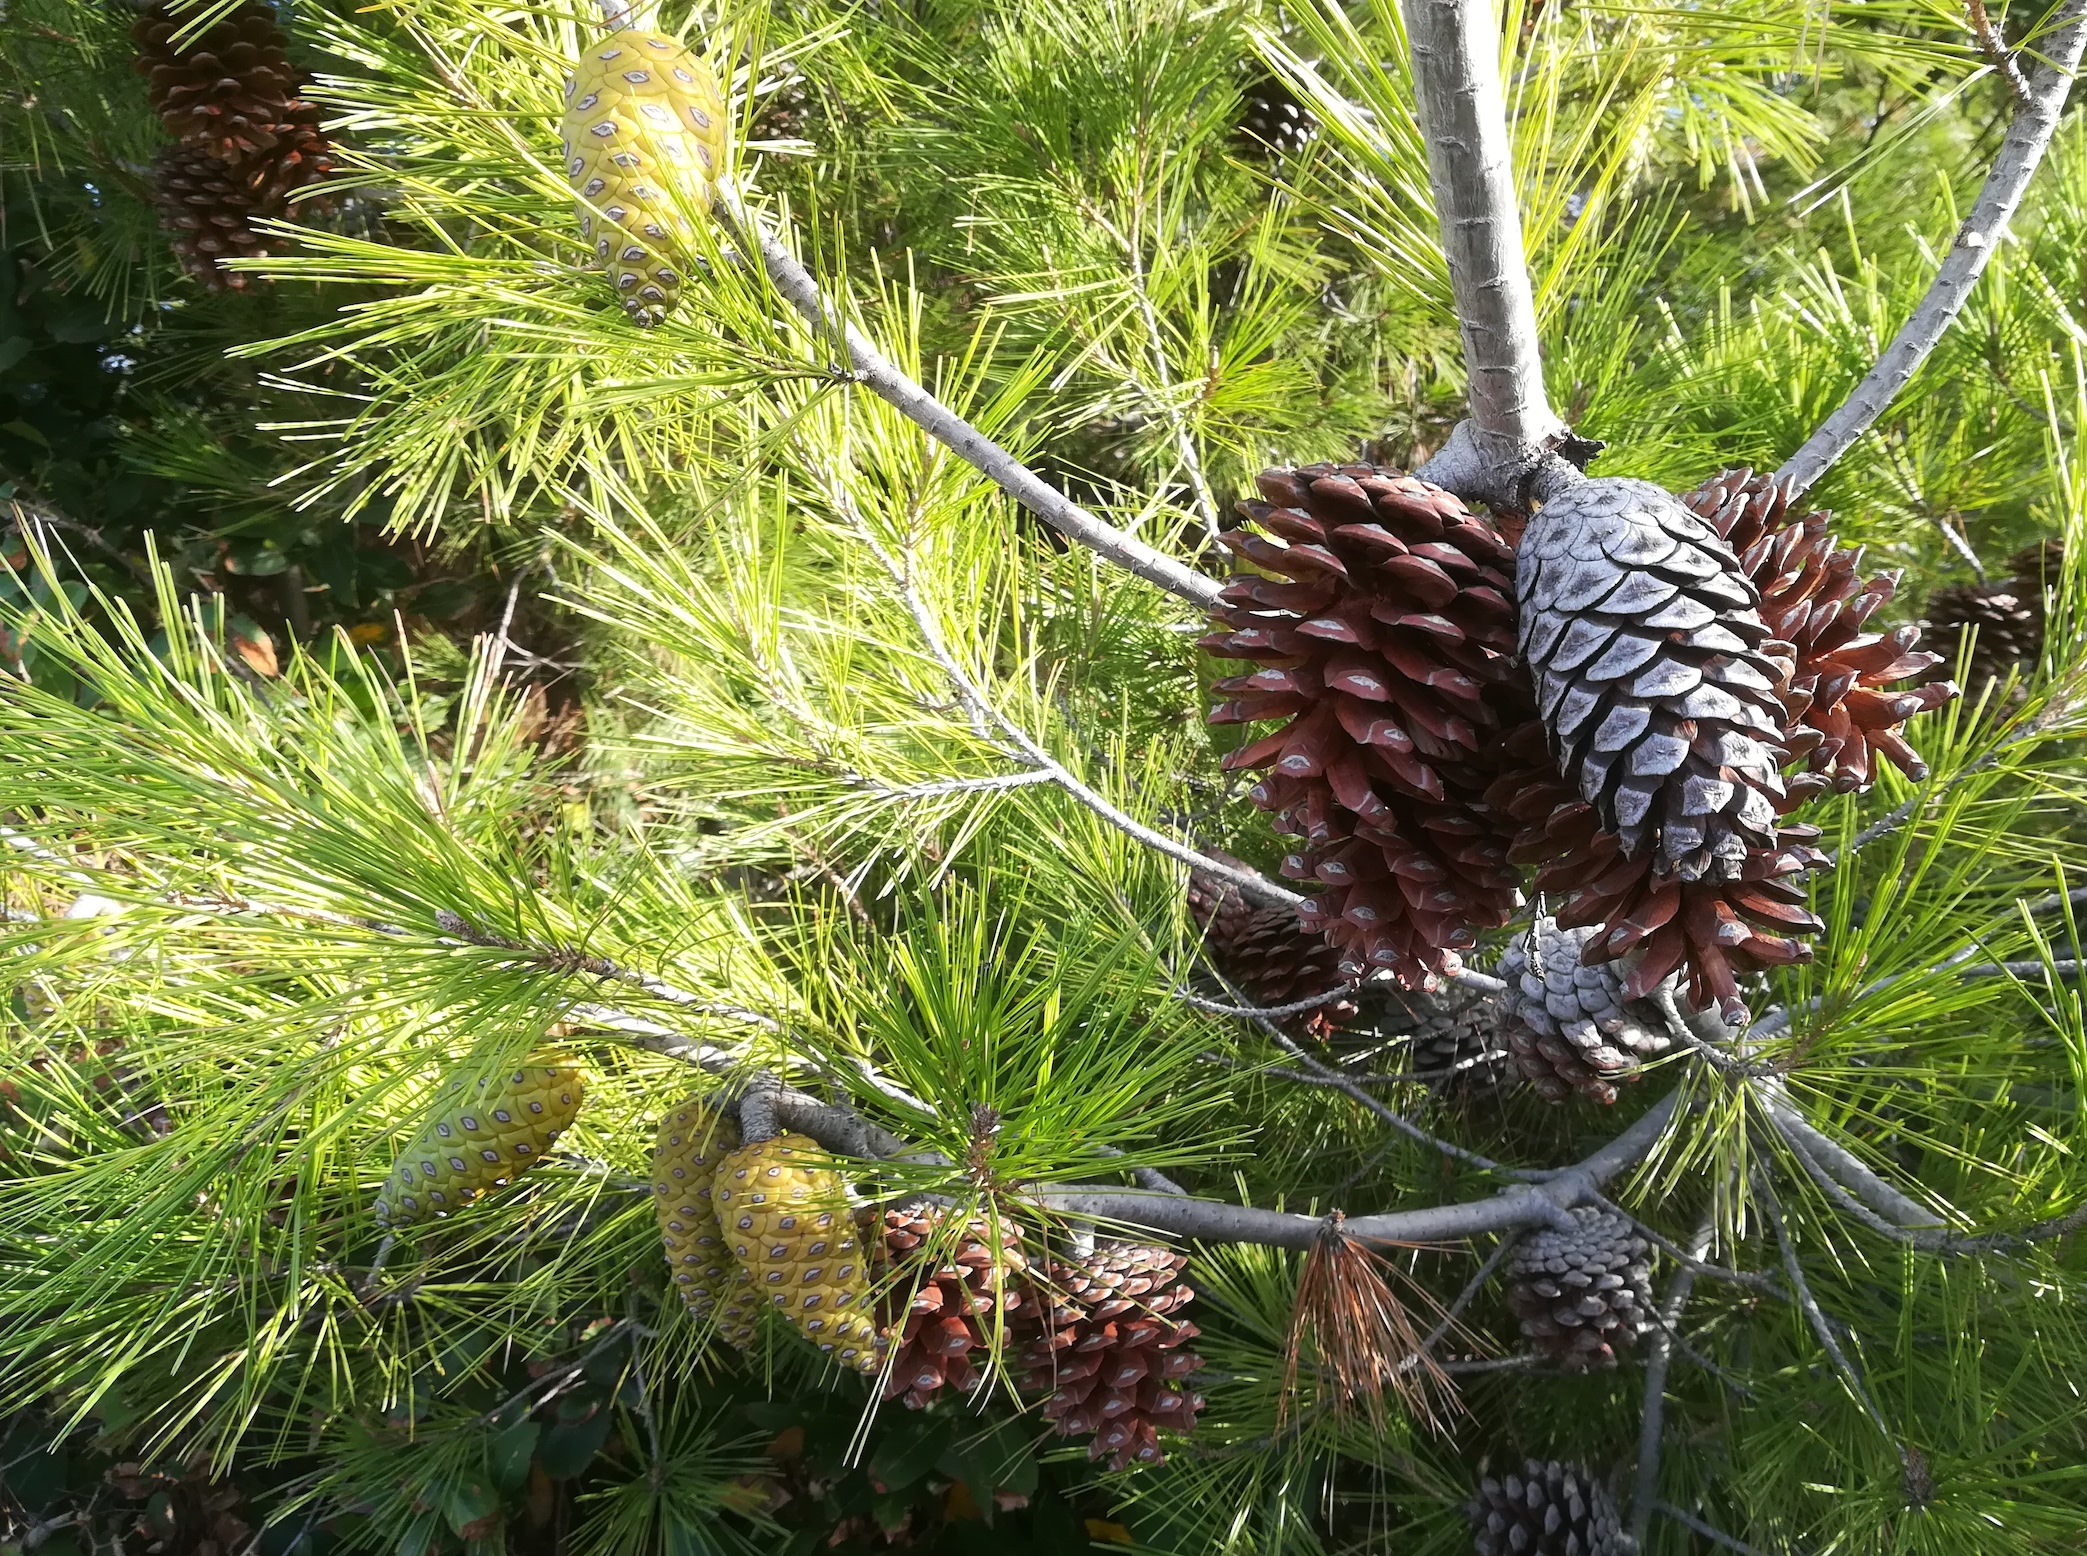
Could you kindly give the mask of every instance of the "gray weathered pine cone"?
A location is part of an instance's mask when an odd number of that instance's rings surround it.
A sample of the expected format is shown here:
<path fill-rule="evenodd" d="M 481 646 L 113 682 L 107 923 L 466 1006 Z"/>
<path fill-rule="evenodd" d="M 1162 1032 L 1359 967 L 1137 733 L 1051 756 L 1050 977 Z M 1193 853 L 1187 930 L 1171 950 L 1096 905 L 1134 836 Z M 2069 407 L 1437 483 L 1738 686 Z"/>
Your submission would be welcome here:
<path fill-rule="evenodd" d="M 1584 1467 L 1553 1461 L 1528 1460 L 1521 1474 L 1485 1478 L 1467 1506 L 1478 1556 L 1636 1556 L 1638 1542 L 1624 1530 L 1613 1499 L 1606 1487 Z"/>
<path fill-rule="evenodd" d="M 1555 759 L 1632 858 L 1656 850 L 1655 869 L 1684 881 L 1738 878 L 1750 849 L 1771 849 L 1785 793 L 1780 773 L 1785 712 L 1777 694 L 1792 670 L 1786 646 L 1773 641 L 1758 611 L 1759 594 L 1714 528 L 1657 485 L 1627 477 L 1578 481 L 1551 496 L 1527 525 L 1517 557 L 1518 643 L 1531 674 Z"/>
<path fill-rule="evenodd" d="M 1520 1321 L 1521 1332 L 1569 1371 L 1587 1371 L 1616 1365 L 1616 1346 L 1628 1347 L 1653 1325 L 1650 1245 L 1624 1217 L 1590 1206 L 1569 1212 L 1576 1224 L 1570 1231 L 1548 1228 L 1531 1233 L 1517 1246 L 1508 1268 L 1508 1305 Z"/>
<path fill-rule="evenodd" d="M 1673 1039 L 1657 1009 L 1626 997 L 1623 986 L 1629 969 L 1612 961 L 1589 966 L 1581 960 L 1585 946 L 1603 932 L 1598 925 L 1564 930 L 1549 916 L 1539 916 L 1530 929 L 1512 940 L 1496 972 L 1509 987 L 1500 998 L 1505 1042 L 1518 1070 L 1548 1101 L 1563 1101 L 1575 1091 L 1605 1105 L 1616 1100 L 1616 1081 L 1634 1076 L 1641 1059 L 1667 1050 Z"/>
<path fill-rule="evenodd" d="M 1365 985 L 1359 996 L 1364 1017 L 1356 1032 L 1382 1048 L 1384 1068 L 1402 1071 L 1418 1079 L 1468 1090 L 1490 1087 L 1515 1072 L 1503 1035 L 1506 1006 L 1502 997 L 1479 992 L 1464 984 L 1448 984 L 1434 991 L 1403 991 L 1379 982 Z"/>

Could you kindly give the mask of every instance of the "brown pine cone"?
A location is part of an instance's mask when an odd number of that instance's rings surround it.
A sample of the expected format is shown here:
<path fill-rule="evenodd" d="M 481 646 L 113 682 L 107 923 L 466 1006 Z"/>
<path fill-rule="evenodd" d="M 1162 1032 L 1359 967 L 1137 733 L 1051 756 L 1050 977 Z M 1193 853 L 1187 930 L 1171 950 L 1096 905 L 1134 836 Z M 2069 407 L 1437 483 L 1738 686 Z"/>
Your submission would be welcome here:
<path fill-rule="evenodd" d="M 1949 586 L 1935 591 L 1927 606 L 1928 623 L 1941 643 L 1959 654 L 1965 629 L 1977 629 L 1960 667 L 1966 692 L 1974 703 L 1988 703 L 1997 687 L 2035 675 L 2041 663 L 2045 631 L 2045 589 L 2056 583 L 2063 560 L 2063 542 L 2053 539 L 2034 544 L 2010 559 L 2010 577 L 1995 582 Z M 2019 690 L 2008 701 L 2019 701 Z"/>
<path fill-rule="evenodd" d="M 1502 1033 L 1504 1011 L 1499 998 L 1459 983 L 1428 991 L 1400 991 L 1377 983 L 1366 990 L 1363 1017 L 1357 1032 L 1375 1046 L 1387 1039 L 1400 1040 L 1386 1065 L 1433 1084 L 1445 1084 L 1466 1090 L 1481 1090 L 1514 1072 Z"/>
<path fill-rule="evenodd" d="M 1038 1300 L 1018 1283 L 1028 1266 L 1020 1247 L 1020 1228 L 1002 1221 L 997 1256 L 992 1228 L 982 1221 L 972 1221 L 953 1241 L 941 1210 L 887 1208 L 882 1215 L 887 1277 L 896 1276 L 883 1298 L 888 1336 L 895 1350 L 882 1397 L 902 1399 L 909 1408 L 924 1408 L 945 1386 L 969 1394 L 983 1381 L 975 1359 L 991 1352 L 996 1304 L 1010 1327 Z"/>
<path fill-rule="evenodd" d="M 297 96 L 298 74 L 290 63 L 270 5 L 248 0 L 236 12 L 183 43 L 174 37 L 185 21 L 161 6 L 148 11 L 132 28 L 140 50 L 135 67 L 148 77 L 151 102 L 179 144 L 158 157 L 154 198 L 183 269 L 212 290 L 244 290 L 248 279 L 223 267 L 224 260 L 268 253 L 272 242 L 255 224 L 288 216 L 290 197 L 332 171 L 333 157 L 316 108 Z"/>
<path fill-rule="evenodd" d="M 1488 795 L 1520 825 L 1510 857 L 1515 864 L 1540 866 L 1535 887 L 1566 898 L 1555 919 L 1565 929 L 1601 924 L 1604 933 L 1587 939 L 1581 955 L 1589 962 L 1611 961 L 1636 953 L 1619 988 L 1627 999 L 1647 998 L 1676 969 L 1686 970 L 1690 1000 L 1698 1009 L 1718 1005 L 1729 1024 L 1746 1019 L 1737 975 L 1810 959 L 1810 949 L 1799 936 L 1817 933 L 1823 926 L 1809 911 L 1799 877 L 1826 860 L 1813 846 L 1816 829 L 1786 823 L 1778 827 L 1773 848 L 1749 850 L 1737 880 L 1683 882 L 1658 874 L 1654 858 L 1625 859 L 1620 839 L 1600 827 L 1599 816 L 1551 769 L 1544 730 L 1532 721 L 1503 743 L 1510 767 Z"/>
<path fill-rule="evenodd" d="M 1028 1317 L 1045 1323 L 1044 1333 L 1023 1348 L 1020 1358 L 1027 1390 L 1050 1395 L 1041 1410 L 1060 1436 L 1091 1434 L 1090 1459 L 1109 1458 L 1114 1468 L 1164 1462 L 1156 1430 L 1190 1431 L 1204 1400 L 1183 1382 L 1204 1364 L 1201 1357 L 1180 1347 L 1199 1332 L 1192 1323 L 1169 1316 L 1194 1299 L 1193 1289 L 1178 1279 L 1187 1257 L 1155 1245 L 1106 1244 L 1078 1263 L 1051 1263 L 1037 1309 Z"/>
<path fill-rule="evenodd" d="M 1275 905 L 1250 902 L 1235 887 L 1200 870 L 1191 873 L 1187 896 L 1190 913 L 1204 933 L 1205 946 L 1218 971 L 1253 1004 L 1274 1008 L 1321 995 L 1355 983 L 1339 971 L 1339 955 L 1323 934 L 1305 931 L 1294 911 Z M 1355 1001 L 1343 998 L 1280 1020 L 1277 1024 L 1294 1036 L 1326 1037 L 1356 1015 Z M 1222 862 L 1244 866 L 1230 855 L 1213 854 Z"/>
<path fill-rule="evenodd" d="M 1486 1477 L 1466 1507 L 1477 1556 L 1638 1556 L 1638 1542 L 1625 1528 L 1609 1489 L 1585 1467 L 1560 1462 L 1527 1460 L 1522 1474 L 1509 1473 L 1500 1478 Z"/>
<path fill-rule="evenodd" d="M 229 162 L 274 149 L 283 138 L 307 129 L 316 132 L 317 111 L 298 97 L 299 73 L 286 56 L 287 39 L 276 23 L 273 7 L 260 0 L 246 0 L 230 14 L 177 43 L 176 32 L 193 27 L 194 13 L 176 17 L 166 5 L 154 5 L 133 25 L 132 36 L 138 47 L 135 69 L 147 77 L 150 100 L 166 127 L 183 144 Z"/>
<path fill-rule="evenodd" d="M 1262 669 L 1218 684 L 1231 697 L 1212 709 L 1212 723 L 1284 722 L 1227 757 L 1228 769 L 1272 768 L 1250 796 L 1305 846 L 1285 859 L 1284 875 L 1323 884 L 1300 918 L 1335 944 L 1349 977 L 1387 968 L 1411 989 L 1458 970 L 1457 951 L 1475 944 L 1474 927 L 1503 924 L 1520 901 L 1502 822 L 1480 798 L 1491 775 L 1485 758 L 1508 706 L 1516 706 L 1510 548 L 1490 521 L 1472 514 L 1453 495 L 1412 478 L 1364 464 L 1264 471 L 1257 482 L 1267 500 L 1240 505 L 1253 527 L 1224 532 L 1223 543 L 1270 574 L 1236 574 L 1211 614 L 1226 628 L 1202 641 L 1217 656 L 1256 661 Z"/>
<path fill-rule="evenodd" d="M 1760 615 L 1774 636 L 1793 646 L 1795 667 L 1783 696 L 1789 728 L 1788 754 L 1803 759 L 1810 781 L 1792 780 L 1793 803 L 1828 785 L 1844 793 L 1866 789 L 1874 778 L 1876 756 L 1883 756 L 1913 778 L 1925 777 L 1927 766 L 1902 736 L 1906 719 L 1945 704 L 1957 691 L 1948 681 L 1898 687 L 1923 677 L 1942 661 L 1940 655 L 1917 650 L 1921 630 L 1912 624 L 1881 633 L 1864 633 L 1865 624 L 1892 597 L 1901 574 L 1887 571 L 1865 580 L 1857 576 L 1863 551 L 1840 546 L 1828 529 L 1830 513 L 1791 511 L 1788 488 L 1770 476 L 1739 469 L 1710 478 L 1682 501 L 1726 538 L 1761 596 Z"/>
<path fill-rule="evenodd" d="M 163 149 L 156 164 L 154 198 L 174 250 L 185 271 L 212 291 L 244 290 L 252 278 L 222 267 L 222 260 L 268 253 L 269 238 L 251 225 L 258 217 L 275 213 L 246 186 L 238 168 L 193 148 L 180 146 Z"/>

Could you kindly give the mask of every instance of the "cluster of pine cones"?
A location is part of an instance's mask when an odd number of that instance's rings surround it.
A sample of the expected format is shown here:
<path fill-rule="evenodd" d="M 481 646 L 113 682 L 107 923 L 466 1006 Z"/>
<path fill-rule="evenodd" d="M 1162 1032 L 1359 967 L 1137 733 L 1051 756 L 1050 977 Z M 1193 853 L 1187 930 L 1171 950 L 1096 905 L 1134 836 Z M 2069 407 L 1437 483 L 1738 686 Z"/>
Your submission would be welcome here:
<path fill-rule="evenodd" d="M 187 273 L 212 290 L 239 290 L 248 278 L 225 268 L 223 261 L 267 253 L 272 242 L 255 224 L 287 215 L 291 196 L 325 176 L 333 162 L 316 107 L 299 97 L 300 76 L 285 54 L 287 41 L 267 0 L 248 0 L 198 34 L 179 36 L 193 19 L 163 4 L 150 7 L 133 26 L 137 71 L 147 77 L 150 100 L 177 144 L 162 151 L 156 164 L 154 197 L 176 253 Z"/>
<path fill-rule="evenodd" d="M 1557 927 L 1578 932 L 1577 960 L 1617 966 L 1617 1004 L 1646 999 L 1677 974 L 1695 1006 L 1744 1020 L 1738 975 L 1805 959 L 1818 924 L 1805 907 L 1799 877 L 1824 860 L 1790 812 L 1816 793 L 1861 791 L 1885 761 L 1916 777 L 1926 769 L 1901 733 L 1906 720 L 1953 697 L 1954 685 L 1926 679 L 1940 657 L 1917 649 L 1918 627 L 1868 631 L 1898 577 L 1860 575 L 1861 551 L 1837 544 L 1825 514 L 1799 511 L 1774 479 L 1729 471 L 1680 499 L 1642 480 L 1564 480 L 1523 527 L 1471 511 L 1449 491 L 1368 464 L 1265 471 L 1241 525 L 1219 538 L 1258 571 L 1235 575 L 1222 592 L 1207 650 L 1257 667 L 1220 683 L 1213 724 L 1276 724 L 1232 753 L 1226 767 L 1262 773 L 1249 795 L 1295 843 L 1281 873 L 1313 887 L 1300 927 L 1333 948 L 1336 977 L 1353 982 L 1382 970 L 1414 990 L 1456 973 L 1480 930 L 1508 923 L 1532 866 L 1535 888 L 1563 897 Z M 1615 1041 L 1588 1043 L 1538 1027 L 1565 1084 L 1596 1094 Z"/>
<path fill-rule="evenodd" d="M 691 1098 L 662 1121 L 654 1158 L 654 1199 L 673 1280 L 690 1308 L 741 1349 L 755 1342 L 758 1311 L 772 1307 L 784 1321 L 846 1368 L 884 1376 L 884 1396 L 921 1409 L 947 1390 L 966 1395 L 985 1382 L 984 1366 L 995 1351 L 1012 1359 L 1018 1385 L 1043 1399 L 1041 1412 L 1061 1436 L 1087 1437 L 1091 1456 L 1121 1468 L 1164 1461 L 1159 1430 L 1192 1430 L 1203 1401 L 1185 1382 L 1203 1362 L 1184 1346 L 1198 1331 L 1178 1313 L 1195 1295 L 1180 1277 L 1186 1257 L 1161 1247 L 1128 1243 L 1102 1245 L 1083 1257 L 1030 1262 L 1020 1227 L 1009 1221 L 955 1223 L 933 1206 L 857 1210 L 811 1140 L 789 1135 L 742 1146 L 736 1122 L 701 1098 Z"/>
<path fill-rule="evenodd" d="M 888 1335 L 897 1348 L 884 1394 L 921 1409 L 945 1388 L 966 1393 L 984 1381 L 980 1367 L 998 1340 L 1012 1359 L 1018 1386 L 1043 1400 L 1041 1413 L 1061 1436 L 1088 1437 L 1090 1458 L 1108 1459 L 1115 1468 L 1164 1462 L 1158 1430 L 1190 1431 L 1204 1400 L 1186 1382 L 1203 1360 L 1184 1346 L 1199 1331 L 1175 1315 L 1195 1297 L 1181 1276 L 1187 1256 L 1161 1247 L 1132 1243 L 1103 1244 L 1085 1256 L 1032 1267 L 1021 1249 L 1021 1229 L 1011 1224 L 953 1226 L 934 1209 L 890 1209 L 883 1212 Z"/>

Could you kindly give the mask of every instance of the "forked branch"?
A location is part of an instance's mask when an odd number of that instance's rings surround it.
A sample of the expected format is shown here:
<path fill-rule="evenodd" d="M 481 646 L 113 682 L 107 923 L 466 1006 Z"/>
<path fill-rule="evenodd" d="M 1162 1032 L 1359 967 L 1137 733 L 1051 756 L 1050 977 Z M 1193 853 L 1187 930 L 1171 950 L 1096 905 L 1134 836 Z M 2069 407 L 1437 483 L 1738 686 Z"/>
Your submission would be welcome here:
<path fill-rule="evenodd" d="M 2055 132 L 2087 40 L 2087 0 L 2066 0 L 2043 52 L 2043 63 L 2028 76 L 2002 146 L 1978 198 L 1925 295 L 1878 361 L 1841 406 L 1775 474 L 1794 498 L 1814 484 L 1877 421 L 1957 317 L 2005 232 Z"/>

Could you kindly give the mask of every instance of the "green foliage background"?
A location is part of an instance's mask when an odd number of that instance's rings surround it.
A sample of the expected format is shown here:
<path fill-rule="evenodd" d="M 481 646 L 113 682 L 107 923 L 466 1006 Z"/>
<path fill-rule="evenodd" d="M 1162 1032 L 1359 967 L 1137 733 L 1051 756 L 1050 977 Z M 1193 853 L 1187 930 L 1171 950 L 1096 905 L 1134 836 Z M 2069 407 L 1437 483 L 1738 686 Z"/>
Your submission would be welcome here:
<path fill-rule="evenodd" d="M 989 1105 L 991 1180 L 1113 1183 L 1152 1166 L 1211 1196 L 1367 1213 L 1496 1188 L 1331 1090 L 1294 1083 L 1261 1033 L 1182 1002 L 1198 971 L 1178 870 L 1044 783 L 951 686 L 942 653 L 1052 757 L 1140 821 L 1269 864 L 1277 851 L 1199 717 L 1212 676 L 1184 608 L 1065 549 L 838 369 L 836 353 L 710 235 L 707 280 L 662 328 L 638 331 L 587 271 L 554 155 L 559 71 L 593 19 L 557 5 L 298 3 L 284 18 L 345 148 L 344 172 L 248 294 L 205 298 L 178 281 L 143 198 L 157 139 L 116 6 L 12 0 L 0 62 L 7 277 L 0 303 L 0 471 L 22 503 L 1 587 L 0 814 L 10 1005 L 0 1035 L 0 1357 L 10 1538 L 46 1551 L 201 1547 L 235 1517 L 264 1550 L 684 1552 L 1122 1543 L 1155 1552 L 1459 1551 L 1474 1477 L 1535 1454 L 1621 1466 L 1635 1453 L 1643 1377 L 1471 1373 L 1448 1431 L 1335 1411 L 1310 1358 L 1285 1397 L 1294 1257 L 1248 1246 L 1195 1250 L 1208 1412 L 1163 1469 L 1112 1476 L 1052 1441 L 1005 1388 L 911 1418 L 776 1337 L 742 1363 L 669 1300 L 644 1184 L 653 1121 L 697 1085 L 689 1043 L 788 1075 L 962 1161 Z M 1355 454 L 1414 464 L 1459 414 L 1461 369 L 1395 6 L 1119 0 L 782 0 L 662 14 L 731 81 L 741 183 L 894 358 L 1085 503 L 1214 570 L 1213 529 L 1261 466 Z M 1943 0 L 1553 4 L 1504 10 L 1520 182 L 1554 401 L 1609 449 L 1599 469 L 1686 487 L 1724 465 L 1775 463 L 1841 399 L 1919 296 L 2005 125 L 2006 92 Z M 1709 1215 L 1719 1260 L 1781 1274 L 1761 1182 L 1864 1384 L 1852 1388 L 1792 1303 L 1706 1280 L 1682 1323 L 1660 1497 L 1766 1552 L 2076 1550 L 2086 1526 L 2076 1251 L 2068 1238 L 2002 1259 L 1918 1255 L 1848 1217 L 1784 1154 L 1755 1094 L 1676 1056 L 1609 1113 L 1399 1084 L 1383 1100 L 1485 1156 L 1534 1167 L 1580 1158 L 1673 1085 L 1692 1106 L 1617 1197 L 1677 1241 Z M 1820 958 L 1758 991 L 1795 1017 L 1760 1049 L 1816 1124 L 1973 1231 L 2019 1226 L 2079 1205 L 2087 1023 L 2071 907 L 2083 860 L 2078 544 L 2027 691 L 1920 731 L 1934 776 L 1814 808 L 1843 865 L 1817 882 Z M 1962 323 L 1820 493 L 1917 606 L 1931 588 L 2081 522 L 2087 129 L 2071 118 Z M 579 1055 L 593 1078 L 581 1123 L 527 1184 L 379 1254 L 367 1203 L 442 1077 L 505 1064 L 547 1042 Z M 1277 157 L 1239 128 L 1271 82 L 1305 105 L 1319 135 Z M 1487 1249 L 1399 1250 L 1409 1288 L 1448 1301 Z M 916 1166 L 864 1177 L 865 1192 L 980 1193 L 972 1176 Z M 1456 1354 L 1510 1355 L 1513 1325 L 1482 1297 Z M 2010 43 L 2035 49 L 2036 6 L 1995 8 Z M 1910 800 L 1910 823 L 1848 854 L 1859 829 Z M 576 952 L 656 981 L 576 974 Z M 1661 1518 L 1653 1550 L 1706 1549 Z M 278 674 L 237 650 L 268 632 Z"/>

